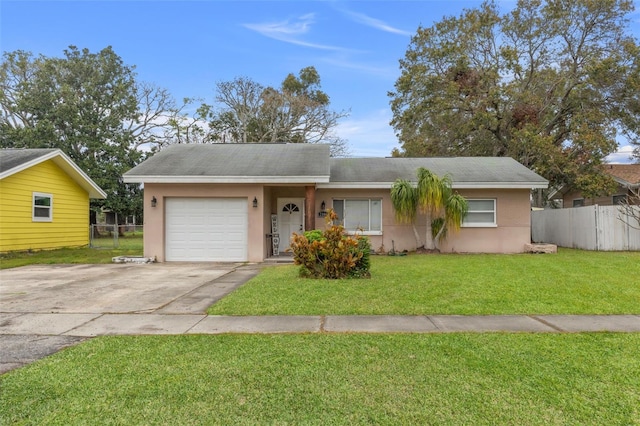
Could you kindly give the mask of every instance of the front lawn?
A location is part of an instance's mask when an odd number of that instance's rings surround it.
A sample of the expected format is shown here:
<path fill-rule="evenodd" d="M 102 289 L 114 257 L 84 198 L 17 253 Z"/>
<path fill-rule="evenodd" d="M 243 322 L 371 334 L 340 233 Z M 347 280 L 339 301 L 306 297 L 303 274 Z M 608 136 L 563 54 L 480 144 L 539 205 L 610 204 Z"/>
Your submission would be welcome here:
<path fill-rule="evenodd" d="M 114 256 L 141 256 L 143 253 L 143 238 L 141 234 L 138 234 L 119 238 L 119 248 L 115 249 L 81 247 L 77 248 L 67 248 L 51 250 L 45 250 L 30 252 L 13 252 L 0 254 L 0 269 L 4 269 L 35 264 L 98 264 L 111 263 Z"/>
<path fill-rule="evenodd" d="M 0 377 L 0 417 L 4 424 L 201 424 L 240 425 L 269 424 L 356 424 L 547 425 L 551 424 L 614 425 L 640 424 L 640 364 L 638 360 L 639 334 L 460 334 L 420 335 L 258 335 L 101 337 L 61 352 L 43 360 Z"/>
<path fill-rule="evenodd" d="M 335 315 L 396 314 L 400 315 L 461 314 L 640 314 L 640 252 L 599 252 L 562 249 L 555 255 L 411 255 L 404 257 L 372 256 L 371 280 L 316 280 L 298 278 L 298 266 L 282 266 L 266 268 L 255 278 L 211 307 L 207 313 L 226 315 Z"/>

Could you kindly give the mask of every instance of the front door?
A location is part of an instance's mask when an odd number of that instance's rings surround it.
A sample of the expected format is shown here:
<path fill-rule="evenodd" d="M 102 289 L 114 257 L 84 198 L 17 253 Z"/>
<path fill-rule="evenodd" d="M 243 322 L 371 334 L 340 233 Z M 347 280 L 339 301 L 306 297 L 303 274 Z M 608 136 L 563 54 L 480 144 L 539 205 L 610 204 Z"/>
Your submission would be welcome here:
<path fill-rule="evenodd" d="M 304 230 L 303 221 L 304 198 L 278 198 L 277 206 L 278 210 L 278 224 L 280 239 L 279 251 L 283 252 L 290 247 L 290 240 L 293 233 L 301 234 Z"/>

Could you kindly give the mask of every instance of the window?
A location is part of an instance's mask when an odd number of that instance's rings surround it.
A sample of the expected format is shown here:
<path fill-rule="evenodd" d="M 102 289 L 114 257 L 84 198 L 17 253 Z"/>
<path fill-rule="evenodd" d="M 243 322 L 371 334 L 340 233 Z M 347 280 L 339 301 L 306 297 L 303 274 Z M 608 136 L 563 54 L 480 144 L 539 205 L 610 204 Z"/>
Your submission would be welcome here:
<path fill-rule="evenodd" d="M 621 205 L 626 203 L 627 197 L 627 196 L 623 194 L 621 195 L 614 195 L 612 198 L 612 204 L 615 205 Z"/>
<path fill-rule="evenodd" d="M 292 203 L 289 203 L 284 206 L 283 207 L 282 211 L 286 213 L 287 212 L 289 213 L 298 212 L 300 211 L 298 206 L 297 205 Z"/>
<path fill-rule="evenodd" d="M 584 199 L 582 198 L 580 199 L 574 199 L 572 205 L 574 207 L 580 207 L 584 206 Z"/>
<path fill-rule="evenodd" d="M 36 222 L 48 222 L 52 221 L 52 200 L 53 196 L 50 194 L 40 193 L 34 192 L 33 195 L 32 220 Z"/>
<path fill-rule="evenodd" d="M 496 199 L 468 199 L 468 212 L 463 221 L 462 226 L 467 227 L 493 227 L 497 226 L 496 219 Z"/>
<path fill-rule="evenodd" d="M 344 228 L 348 231 L 354 232 L 359 231 L 369 235 L 378 235 L 382 234 L 382 220 L 381 199 L 337 199 L 333 201 L 333 208 Z"/>

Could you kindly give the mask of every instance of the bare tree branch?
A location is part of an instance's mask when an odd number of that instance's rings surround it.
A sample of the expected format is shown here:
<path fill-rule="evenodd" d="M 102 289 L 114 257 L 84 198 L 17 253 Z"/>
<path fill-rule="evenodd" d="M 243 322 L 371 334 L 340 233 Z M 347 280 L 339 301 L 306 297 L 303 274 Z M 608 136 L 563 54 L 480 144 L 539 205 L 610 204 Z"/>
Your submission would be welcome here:
<path fill-rule="evenodd" d="M 618 216 L 617 218 L 632 228 L 640 230 L 640 186 L 629 189 L 629 194 L 623 202 L 619 206 Z"/>

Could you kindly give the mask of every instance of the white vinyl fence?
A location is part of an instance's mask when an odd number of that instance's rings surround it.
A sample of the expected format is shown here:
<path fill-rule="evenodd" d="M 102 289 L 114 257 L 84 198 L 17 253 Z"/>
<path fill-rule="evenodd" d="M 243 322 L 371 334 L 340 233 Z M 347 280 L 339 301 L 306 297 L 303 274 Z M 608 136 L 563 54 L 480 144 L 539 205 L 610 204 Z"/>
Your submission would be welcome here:
<path fill-rule="evenodd" d="M 551 243 L 563 247 L 576 248 L 590 250 L 608 251 L 629 250 L 640 250 L 640 230 L 632 227 L 626 223 L 634 223 L 636 219 L 625 217 L 618 206 L 600 206 L 596 205 L 576 208 L 556 209 L 537 211 L 532 211 L 532 241 L 539 243 Z M 626 221 L 620 220 L 621 216 Z"/>

